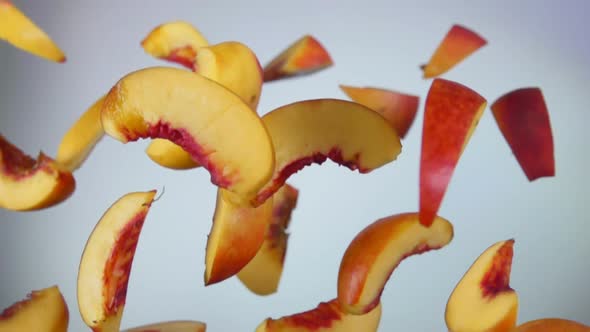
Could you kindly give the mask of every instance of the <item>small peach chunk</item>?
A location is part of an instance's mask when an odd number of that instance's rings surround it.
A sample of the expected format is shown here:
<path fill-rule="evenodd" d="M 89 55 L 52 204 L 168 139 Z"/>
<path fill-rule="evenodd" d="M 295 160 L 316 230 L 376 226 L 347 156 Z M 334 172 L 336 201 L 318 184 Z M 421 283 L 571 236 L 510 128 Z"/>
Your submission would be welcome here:
<path fill-rule="evenodd" d="M 206 332 L 206 324 L 201 322 L 195 321 L 167 321 L 165 322 L 155 323 L 132 328 L 124 330 L 123 332 Z"/>

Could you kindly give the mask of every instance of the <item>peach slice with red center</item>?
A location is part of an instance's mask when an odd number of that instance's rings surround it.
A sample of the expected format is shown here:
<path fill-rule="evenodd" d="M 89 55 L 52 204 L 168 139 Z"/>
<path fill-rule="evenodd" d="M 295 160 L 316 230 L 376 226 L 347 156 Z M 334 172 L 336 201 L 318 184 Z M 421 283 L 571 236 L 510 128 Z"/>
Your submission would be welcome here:
<path fill-rule="evenodd" d="M 179 64 L 190 69 L 194 68 L 197 50 L 202 47 L 208 46 L 208 42 L 201 32 L 189 23 L 184 21 L 172 21 L 160 25 L 155 28 L 142 40 L 141 45 L 145 52 L 156 58 Z"/>
<path fill-rule="evenodd" d="M 514 239 L 496 243 L 484 251 L 476 260 L 456 286 L 449 298 L 446 306 L 445 319 L 447 326 L 450 332 L 484 331 L 498 332 L 509 331 L 514 327 L 517 319 L 518 305 L 518 294 L 509 286 L 512 260 Z"/>
<path fill-rule="evenodd" d="M 276 292 L 278 288 L 282 273 L 287 249 L 288 235 L 286 231 L 290 223 L 291 215 L 297 204 L 298 196 L 298 190 L 289 184 L 285 184 L 271 198 L 273 202 L 272 213 L 272 219 L 266 233 L 264 241 L 256 255 L 245 267 L 241 269 L 237 275 L 240 281 L 252 292 L 259 295 L 268 295 Z"/>
<path fill-rule="evenodd" d="M 180 146 L 210 172 L 212 183 L 233 193 L 242 202 L 250 200 L 269 179 L 274 168 L 274 151 L 270 137 L 260 117 L 236 95 L 221 85 L 200 75 L 180 69 L 159 67 L 139 70 L 123 77 L 110 91 L 106 96 L 102 110 L 102 125 L 107 134 L 124 143 L 144 138 L 165 138 Z"/>
<path fill-rule="evenodd" d="M 0 39 L 4 40 L 9 43 L 18 48 L 42 58 L 52 61 L 62 63 L 67 60 L 63 52 L 49 36 L 28 17 L 8 0 L 0 0 Z"/>
<path fill-rule="evenodd" d="M 145 325 L 124 330 L 123 332 L 206 332 L 206 324 L 201 322 L 195 321 L 166 321 L 168 322 L 163 322 Z"/>
<path fill-rule="evenodd" d="M 68 198 L 75 189 L 75 180 L 71 172 L 64 169 L 51 158 L 41 152 L 36 160 L 25 154 L 18 148 L 8 141 L 4 136 L 0 135 L 0 208 L 17 211 L 24 211 L 37 210 L 50 207 L 60 203 Z"/>
<path fill-rule="evenodd" d="M 479 121 L 487 104 L 486 100 L 476 92 L 465 86 L 455 82 L 441 79 L 434 79 L 426 99 L 422 136 L 420 168 L 420 220 L 423 225 L 428 226 L 432 223 L 438 211 L 457 164 Z"/>
<path fill-rule="evenodd" d="M 316 99 L 296 102 L 276 109 L 264 115 L 262 119 L 270 135 L 275 151 L 276 158 L 274 172 L 269 182 L 259 191 L 254 204 L 259 205 L 278 190 L 292 174 L 313 163 L 322 164 L 327 158 L 352 170 L 357 170 L 361 173 L 368 173 L 396 159 L 401 151 L 401 142 L 396 132 L 383 117 L 365 106 L 349 101 L 334 99 Z"/>
<path fill-rule="evenodd" d="M 333 61 L 329 53 L 319 41 L 314 37 L 310 35 L 305 35 L 293 43 L 271 61 L 263 68 L 264 82 L 268 82 L 278 80 L 289 78 L 297 76 L 308 75 L 329 67 L 333 65 Z"/>
<path fill-rule="evenodd" d="M 578 322 L 570 320 L 558 318 L 544 318 L 527 322 L 520 325 L 514 329 L 509 332 L 590 332 L 590 326 L 584 325 Z"/>
<path fill-rule="evenodd" d="M 447 33 L 435 51 L 428 63 L 422 66 L 423 74 L 423 78 L 430 78 L 441 75 L 448 71 L 476 51 L 488 43 L 485 39 L 473 31 L 461 25 L 453 25 Z"/>
<path fill-rule="evenodd" d="M 430 227 L 425 227 L 419 223 L 418 213 L 404 213 L 380 219 L 363 229 L 352 241 L 344 253 L 341 263 L 338 278 L 338 299 L 344 311 L 353 314 L 364 314 L 370 311 L 380 303 L 380 298 L 386 284 L 396 267 L 407 257 L 444 247 L 452 240 L 454 233 L 452 223 L 438 216 Z"/>
<path fill-rule="evenodd" d="M 539 88 L 532 87 L 514 90 L 500 97 L 491 105 L 491 109 L 498 126 L 529 181 L 533 181 L 539 178 L 555 176 L 555 170 L 554 147 L 550 119 L 543 95 Z"/>
<path fill-rule="evenodd" d="M 79 268 L 77 286 L 77 295 L 79 310 L 83 320 L 94 332 L 114 332 L 119 331 L 127 294 L 127 288 L 133 261 L 141 230 L 154 198 L 156 190 L 145 192 L 135 192 L 124 195 L 109 208 L 97 223 L 87 242 L 82 255 Z"/>
<path fill-rule="evenodd" d="M 365 106 L 377 112 L 385 118 L 394 128 L 402 139 L 405 137 L 415 118 L 419 104 L 419 97 L 395 91 L 372 87 L 356 87 L 340 85 L 341 90 L 349 96 L 352 100 Z"/>
<path fill-rule="evenodd" d="M 277 319 L 268 318 L 257 327 L 256 332 L 304 332 L 308 331 L 319 332 L 376 332 L 379 326 L 381 317 L 382 309 L 380 303 L 371 311 L 363 315 L 353 315 L 345 312 L 340 308 L 337 298 L 328 302 L 322 302 L 315 308 L 311 310 Z"/>
<path fill-rule="evenodd" d="M 44 289 L 31 292 L 26 299 L 18 302 L 0 312 L 0 332 L 34 331 L 37 332 L 67 332 L 69 321 L 69 313 L 67 305 L 63 296 L 57 286 L 53 286 Z"/>

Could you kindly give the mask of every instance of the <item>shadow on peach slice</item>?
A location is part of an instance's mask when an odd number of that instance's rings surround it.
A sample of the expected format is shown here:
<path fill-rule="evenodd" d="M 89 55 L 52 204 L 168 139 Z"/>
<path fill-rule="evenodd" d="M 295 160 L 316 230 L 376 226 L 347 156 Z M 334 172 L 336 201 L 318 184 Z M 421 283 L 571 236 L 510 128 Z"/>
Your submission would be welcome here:
<path fill-rule="evenodd" d="M 433 82 L 429 90 L 425 104 L 425 109 L 422 133 L 419 188 L 420 192 L 419 204 L 420 220 L 423 225 L 428 226 L 436 216 L 440 207 L 456 166 L 476 127 L 487 104 L 486 100 L 476 92 L 461 84 L 451 81 L 437 78 Z"/>
<path fill-rule="evenodd" d="M 518 295 L 509 285 L 513 251 L 513 239 L 496 243 L 484 251 L 476 260 L 456 286 L 449 298 L 446 306 L 445 319 L 447 327 L 451 332 L 474 331 L 509 331 L 515 326 L 518 310 Z"/>
<path fill-rule="evenodd" d="M 41 152 L 36 160 L 25 154 L 18 148 L 8 141 L 4 136 L 0 135 L 0 207 L 10 210 L 19 211 L 26 211 L 37 210 L 50 207 L 60 203 L 70 197 L 75 189 L 75 180 L 71 172 L 64 169 L 51 158 Z"/>
<path fill-rule="evenodd" d="M 590 332 L 590 326 L 585 325 L 575 321 L 565 319 L 557 318 L 544 318 L 530 321 L 522 324 L 509 332 Z"/>
<path fill-rule="evenodd" d="M 441 75 L 451 69 L 480 48 L 486 45 L 487 41 L 479 35 L 465 26 L 457 25 L 453 25 L 447 33 L 435 51 L 428 63 L 422 66 L 423 74 L 423 78 L 430 78 Z"/>
<path fill-rule="evenodd" d="M 121 79 L 106 96 L 101 115 L 103 128 L 107 134 L 124 143 L 144 138 L 162 138 L 170 140 L 188 152 L 192 158 L 210 172 L 212 183 L 236 194 L 236 198 L 244 202 L 250 200 L 269 179 L 274 168 L 274 150 L 268 133 L 259 116 L 254 112 L 236 95 L 221 85 L 200 75 L 180 69 L 160 67 L 154 67 L 140 70 L 129 74 Z"/>
<path fill-rule="evenodd" d="M 380 301 L 381 294 L 386 284 L 396 267 L 407 257 L 444 247 L 453 239 L 453 227 L 450 222 L 440 217 L 436 218 L 430 227 L 425 227 L 419 223 L 418 213 L 404 213 L 380 219 L 363 229 L 352 241 L 344 253 L 341 263 L 338 278 L 338 299 L 343 309 L 352 314 L 363 314 L 373 309 Z"/>
<path fill-rule="evenodd" d="M 7 308 L 0 313 L 0 332 L 30 331 L 41 332 L 67 332 L 69 321 L 69 313 L 67 305 L 57 285 L 44 289 L 31 292 L 26 299 L 18 302 Z"/>
<path fill-rule="evenodd" d="M 0 0 L 0 39 L 4 40 L 14 46 L 29 53 L 48 60 L 62 63 L 66 61 L 66 57 L 62 51 L 48 35 L 10 1 L 6 0 Z"/>
<path fill-rule="evenodd" d="M 234 204 L 235 199 L 227 199 L 233 194 L 222 189 L 218 189 L 217 199 L 212 228 L 207 242 L 206 255 L 205 286 L 220 282 L 236 274 L 253 259 L 265 240 L 265 235 L 272 218 L 273 208 L 273 198 L 269 199 L 262 205 L 256 208 L 245 205 Z"/>
<path fill-rule="evenodd" d="M 280 282 L 284 264 L 287 249 L 288 235 L 286 231 L 290 223 L 291 215 L 297 204 L 298 196 L 298 190 L 289 184 L 284 184 L 272 197 L 273 204 L 271 221 L 266 233 L 264 242 L 254 258 L 237 274 L 238 278 L 249 290 L 258 295 L 268 295 L 276 292 Z"/>
<path fill-rule="evenodd" d="M 145 325 L 124 330 L 122 332 L 206 332 L 206 324 L 201 322 L 195 321 L 179 321 L 169 321 Z"/>
<path fill-rule="evenodd" d="M 396 132 L 383 117 L 365 106 L 353 102 L 335 99 L 316 99 L 297 102 L 278 108 L 264 115 L 262 119 L 271 137 L 275 151 L 275 169 L 270 180 L 258 193 L 254 204 L 262 203 L 282 186 L 289 177 L 306 166 L 316 163 L 320 164 L 329 159 L 352 170 L 357 170 L 361 173 L 367 173 L 395 160 L 401 151 L 401 142 Z"/>
<path fill-rule="evenodd" d="M 340 85 L 341 90 L 346 94 L 354 101 L 363 105 L 375 111 L 384 117 L 394 128 L 402 139 L 405 137 L 413 122 L 417 113 L 419 104 L 419 97 L 391 90 L 373 87 L 356 87 Z"/>
<path fill-rule="evenodd" d="M 336 298 L 328 302 L 322 302 L 315 308 L 311 310 L 277 319 L 268 318 L 257 327 L 256 332 L 303 332 L 307 331 L 322 332 L 357 332 L 361 331 L 366 332 L 376 332 L 379 326 L 382 312 L 381 304 L 379 304 L 371 311 L 364 315 L 352 315 L 342 311 Z"/>
<path fill-rule="evenodd" d="M 93 331 L 110 332 L 119 330 L 126 299 L 128 283 L 136 248 L 142 227 L 155 195 L 156 190 L 145 192 L 135 192 L 124 195 L 109 208 L 97 223 L 87 242 L 80 262 L 77 285 L 77 296 L 79 309 L 82 319 Z"/>
<path fill-rule="evenodd" d="M 534 87 L 513 90 L 497 99 L 491 106 L 492 113 L 500 130 L 529 181 L 533 181 L 539 178 L 555 176 L 554 142 L 548 110 L 541 89 Z"/>
<path fill-rule="evenodd" d="M 208 46 L 208 42 L 201 32 L 189 23 L 184 21 L 172 21 L 160 25 L 155 28 L 142 40 L 141 45 L 146 53 L 156 58 L 179 64 L 190 69 L 194 68 L 197 50 L 202 47 Z"/>
<path fill-rule="evenodd" d="M 92 150 L 104 135 L 101 122 L 101 109 L 103 105 L 104 96 L 99 99 L 89 108 L 81 116 L 69 129 L 63 137 L 57 152 L 56 161 L 65 168 L 73 172 L 79 168 L 88 157 Z"/>
<path fill-rule="evenodd" d="M 333 65 L 333 61 L 329 53 L 319 41 L 314 37 L 310 35 L 305 35 L 293 43 L 271 61 L 263 68 L 264 82 L 268 82 L 298 76 L 311 74 L 323 69 L 327 68 Z"/>

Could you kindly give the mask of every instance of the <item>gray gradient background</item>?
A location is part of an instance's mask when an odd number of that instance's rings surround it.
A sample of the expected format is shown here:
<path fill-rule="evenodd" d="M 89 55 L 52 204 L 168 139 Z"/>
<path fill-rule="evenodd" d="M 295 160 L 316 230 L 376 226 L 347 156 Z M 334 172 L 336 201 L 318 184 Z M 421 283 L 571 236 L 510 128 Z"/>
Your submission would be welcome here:
<path fill-rule="evenodd" d="M 265 85 L 260 106 L 261 113 L 297 100 L 325 97 L 345 98 L 337 84 L 378 86 L 421 95 L 420 112 L 397 161 L 365 176 L 330 164 L 307 168 L 290 179 L 300 190 L 300 200 L 293 217 L 288 254 L 279 293 L 261 298 L 247 291 L 236 278 L 205 288 L 203 282 L 205 244 L 214 208 L 215 190 L 204 170 L 177 172 L 156 167 L 143 153 L 147 141 L 125 145 L 106 137 L 76 174 L 77 190 L 68 201 L 51 209 L 30 213 L 0 212 L 0 307 L 5 307 L 31 290 L 59 284 L 70 307 L 72 332 L 86 330 L 78 313 L 75 288 L 79 259 L 91 229 L 111 203 L 127 192 L 166 188 L 166 194 L 151 209 L 138 246 L 129 287 L 123 328 L 168 319 L 195 319 L 207 322 L 211 331 L 251 331 L 267 316 L 277 317 L 306 310 L 336 296 L 336 278 L 341 257 L 350 240 L 364 227 L 380 217 L 418 209 L 418 167 L 424 98 L 432 81 L 422 80 L 418 65 L 427 60 L 452 23 L 463 23 L 489 39 L 489 44 L 443 77 L 469 85 L 492 102 L 501 94 L 525 86 L 541 86 L 549 107 L 555 139 L 557 177 L 528 183 L 487 109 L 456 170 L 439 214 L 454 222 L 456 237 L 447 248 L 403 261 L 384 290 L 381 331 L 444 331 L 444 309 L 449 293 L 476 257 L 493 242 L 515 237 L 516 243 L 511 285 L 520 293 L 520 322 L 546 316 L 569 318 L 590 324 L 590 224 L 588 220 L 590 111 L 588 99 L 590 48 L 586 34 L 590 29 L 585 16 L 590 10 L 589 1 L 416 1 L 410 2 L 372 1 L 271 1 L 20 1 L 15 3 L 49 33 L 67 53 L 68 63 L 59 66 L 19 51 L 4 43 L 0 44 L 0 132 L 27 152 L 35 155 L 40 149 L 54 156 L 62 135 L 84 110 L 126 73 L 143 67 L 164 64 L 145 54 L 138 43 L 155 25 L 180 18 L 194 23 L 213 43 L 236 39 L 250 45 L 264 64 L 301 34 L 312 33 L 329 48 L 337 65 L 314 76 Z"/>

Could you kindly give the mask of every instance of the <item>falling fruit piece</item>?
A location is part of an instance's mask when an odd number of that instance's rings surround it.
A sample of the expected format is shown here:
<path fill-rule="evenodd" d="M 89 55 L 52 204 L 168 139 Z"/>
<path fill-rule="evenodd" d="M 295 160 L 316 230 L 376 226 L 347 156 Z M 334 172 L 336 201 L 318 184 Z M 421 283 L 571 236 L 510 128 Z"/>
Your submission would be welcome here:
<path fill-rule="evenodd" d="M 123 332 L 206 332 L 206 324 L 201 322 L 195 321 L 166 321 L 168 322 L 163 322 L 145 325 L 124 330 Z"/>
<path fill-rule="evenodd" d="M 590 332 L 590 326 L 587 326 L 575 321 L 565 319 L 555 318 L 544 318 L 527 322 L 520 325 L 514 329 L 509 332 Z"/>

